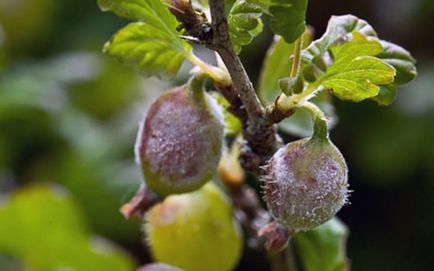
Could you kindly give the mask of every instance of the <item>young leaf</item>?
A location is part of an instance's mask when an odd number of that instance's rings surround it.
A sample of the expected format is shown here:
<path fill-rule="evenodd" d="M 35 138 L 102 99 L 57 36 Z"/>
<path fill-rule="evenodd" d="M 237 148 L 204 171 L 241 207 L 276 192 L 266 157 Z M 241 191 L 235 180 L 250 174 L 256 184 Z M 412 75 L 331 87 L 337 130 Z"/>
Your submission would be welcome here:
<path fill-rule="evenodd" d="M 263 25 L 260 18 L 265 9 L 264 1 L 258 0 L 237 0 L 233 5 L 228 16 L 229 32 L 231 40 L 237 53 L 241 51 L 242 46 L 248 45 L 252 42 L 253 38 L 262 32 Z"/>
<path fill-rule="evenodd" d="M 333 70 L 331 72 L 327 72 L 321 80 L 323 86 L 334 91 L 334 94 L 339 98 L 343 100 L 348 100 L 358 102 L 377 95 L 380 89 L 379 85 L 386 85 L 392 83 L 396 72 L 394 68 L 375 57 L 367 56 L 357 57 L 347 65 L 340 65 L 332 66 Z"/>
<path fill-rule="evenodd" d="M 417 74 L 416 65 L 416 61 L 407 50 L 395 44 L 385 41 L 380 41 L 384 51 L 376 57 L 381 59 L 395 68 L 397 72 L 394 83 L 398 85 L 404 85 L 410 82 L 415 78 Z"/>
<path fill-rule="evenodd" d="M 383 49 L 378 41 L 370 40 L 356 32 L 352 34 L 354 37 L 352 41 L 335 47 L 331 49 L 334 60 L 334 64 L 329 67 L 325 74 L 318 79 L 316 83 L 320 84 L 326 88 L 331 89 L 337 97 L 343 100 L 348 100 L 357 102 L 369 98 L 377 96 L 380 89 L 380 85 L 386 85 L 393 82 L 396 71 L 393 67 L 377 58 L 372 57 L 381 53 Z"/>
<path fill-rule="evenodd" d="M 346 240 L 348 235 L 348 231 L 345 225 L 336 218 L 335 218 L 322 225 L 310 231 L 298 233 L 294 238 L 294 243 L 303 266 L 303 270 L 308 271 L 341 271 L 348 270 L 345 252 L 346 246 Z"/>
<path fill-rule="evenodd" d="M 185 57 L 188 57 L 191 53 L 191 46 L 186 42 L 179 38 L 180 33 L 176 29 L 178 24 L 175 18 L 160 0 L 99 0 L 99 4 L 102 10 L 112 10 L 115 14 L 135 20 L 139 20 L 139 22 L 129 24 L 114 35 L 110 41 L 105 44 L 104 48 L 104 52 L 127 64 L 138 66 L 143 73 L 147 75 L 156 75 L 160 76 L 173 77 L 180 67 Z"/>
<path fill-rule="evenodd" d="M 375 56 L 383 52 L 383 48 L 380 42 L 376 40 L 370 40 L 365 36 L 358 32 L 353 32 L 351 41 L 338 46 L 332 47 L 330 50 L 332 54 L 334 60 L 334 64 L 344 65 L 351 61 L 357 57 L 362 56 Z M 333 70 L 333 65 L 329 70 L 329 71 Z M 334 65 L 335 68 L 338 65 Z"/>
<path fill-rule="evenodd" d="M 128 25 L 115 34 L 109 42 L 104 45 L 104 52 L 124 63 L 138 66 L 143 73 L 147 75 L 156 75 L 172 77 L 177 73 L 185 57 L 189 55 L 191 51 L 190 45 L 178 38 L 171 35 L 165 28 L 157 27 L 141 22 L 136 22 Z"/>
<path fill-rule="evenodd" d="M 302 55 L 303 61 L 305 66 L 309 65 L 313 61 L 315 57 L 320 57 L 327 53 L 330 47 L 338 43 L 343 42 L 348 39 L 350 35 L 354 32 L 358 32 L 368 37 L 376 37 L 377 35 L 375 31 L 367 22 L 352 15 L 345 15 L 341 16 L 332 16 L 328 23 L 327 29 L 323 36 L 319 39 L 313 42 L 307 49 L 303 51 Z"/>
<path fill-rule="evenodd" d="M 165 5 L 159 0 L 98 0 L 98 5 L 102 11 L 111 11 L 118 16 L 137 21 L 147 22 L 153 25 L 157 25 L 163 21 L 165 21 L 167 25 L 177 25 L 174 17 L 170 13 Z"/>
<path fill-rule="evenodd" d="M 304 33 L 306 24 L 305 20 L 308 0 L 269 0 L 269 14 L 268 18 L 270 27 L 272 31 L 276 34 L 281 35 L 287 43 L 292 43 L 300 37 Z"/>

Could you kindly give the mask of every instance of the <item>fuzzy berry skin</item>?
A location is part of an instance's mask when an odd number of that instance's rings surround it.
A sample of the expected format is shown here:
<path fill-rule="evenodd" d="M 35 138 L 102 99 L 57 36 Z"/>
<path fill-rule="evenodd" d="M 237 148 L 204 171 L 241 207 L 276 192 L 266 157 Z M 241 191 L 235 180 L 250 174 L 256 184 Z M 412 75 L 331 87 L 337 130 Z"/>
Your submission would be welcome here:
<path fill-rule="evenodd" d="M 151 106 L 145 120 L 141 125 L 136 145 L 136 156 L 142 168 L 146 182 L 149 188 L 161 195 L 179 194 L 189 192 L 197 189 L 210 180 L 215 173 L 221 156 L 224 128 L 220 109 L 214 100 L 201 89 L 191 90 L 189 84 L 169 90 L 159 97 Z"/>
<path fill-rule="evenodd" d="M 273 217 L 281 224 L 291 231 L 308 230 L 323 224 L 334 216 L 346 202 L 348 191 L 347 165 L 342 155 L 336 147 L 327 139 L 312 138 L 299 140 L 288 144 L 277 151 L 264 168 L 266 173 L 263 177 L 264 199 Z"/>

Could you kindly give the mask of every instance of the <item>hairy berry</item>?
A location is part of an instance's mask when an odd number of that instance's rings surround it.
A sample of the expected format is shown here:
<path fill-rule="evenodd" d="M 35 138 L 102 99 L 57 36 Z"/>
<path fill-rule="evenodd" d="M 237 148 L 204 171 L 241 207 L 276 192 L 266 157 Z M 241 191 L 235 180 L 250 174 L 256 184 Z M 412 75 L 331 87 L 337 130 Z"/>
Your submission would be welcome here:
<path fill-rule="evenodd" d="M 346 202 L 348 193 L 347 186 L 347 168 L 344 158 L 337 148 L 332 144 L 323 132 L 320 136 L 318 132 L 312 138 L 299 140 L 288 144 L 277 151 L 264 168 L 266 173 L 263 177 L 264 187 L 264 198 L 271 213 L 276 220 L 288 229 L 294 231 L 311 229 L 322 224 L 332 218 Z"/>
<path fill-rule="evenodd" d="M 146 119 L 141 125 L 137 140 L 136 155 L 140 163 L 147 183 L 150 188 L 161 195 L 178 194 L 192 191 L 197 189 L 212 178 L 216 171 L 221 156 L 223 136 L 223 124 L 220 109 L 214 100 L 201 89 L 192 89 L 191 84 L 169 90 L 158 98 L 149 109 Z"/>

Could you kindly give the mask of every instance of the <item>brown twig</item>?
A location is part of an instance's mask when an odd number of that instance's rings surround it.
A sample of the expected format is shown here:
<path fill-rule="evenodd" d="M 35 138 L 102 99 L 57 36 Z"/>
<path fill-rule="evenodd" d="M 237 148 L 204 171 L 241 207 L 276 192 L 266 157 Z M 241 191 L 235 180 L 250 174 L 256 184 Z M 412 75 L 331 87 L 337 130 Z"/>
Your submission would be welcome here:
<path fill-rule="evenodd" d="M 257 124 L 256 122 L 263 117 L 263 109 L 256 94 L 253 86 L 241 61 L 235 51 L 229 36 L 229 32 L 227 20 L 225 15 L 224 4 L 224 0 L 210 0 L 209 3 L 211 12 L 213 35 L 212 43 L 208 44 L 208 47 L 214 50 L 219 54 L 226 66 L 231 76 L 233 84 L 243 103 L 253 125 Z"/>
<path fill-rule="evenodd" d="M 247 170 L 257 172 L 260 165 L 264 163 L 276 150 L 279 146 L 276 133 L 275 121 L 266 118 L 273 115 L 266 114 L 266 112 L 260 103 L 253 86 L 241 61 L 235 51 L 229 36 L 228 22 L 225 15 L 224 0 L 209 0 L 212 22 L 213 37 L 211 41 L 207 43 L 208 48 L 215 50 L 220 56 L 227 68 L 231 76 L 234 90 L 238 95 L 247 114 L 248 118 L 243 124 L 243 135 L 248 144 L 244 150 L 244 154 L 242 155 L 243 165 Z"/>

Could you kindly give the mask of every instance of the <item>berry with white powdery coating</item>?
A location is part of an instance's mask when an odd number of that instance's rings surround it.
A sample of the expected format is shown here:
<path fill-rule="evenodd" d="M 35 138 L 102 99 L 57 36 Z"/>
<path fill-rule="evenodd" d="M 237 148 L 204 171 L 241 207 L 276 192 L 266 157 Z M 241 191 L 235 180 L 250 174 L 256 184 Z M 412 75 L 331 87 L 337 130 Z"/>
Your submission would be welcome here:
<path fill-rule="evenodd" d="M 348 193 L 348 181 L 347 166 L 341 153 L 329 139 L 325 120 L 318 118 L 315 122 L 315 129 L 314 134 L 311 138 L 299 140 L 288 144 L 277 151 L 264 168 L 265 173 L 262 179 L 264 188 L 264 199 L 274 219 L 291 232 L 310 230 L 324 223 L 333 217 L 347 201 Z"/>
<path fill-rule="evenodd" d="M 193 78 L 188 84 L 169 90 L 158 98 L 149 109 L 147 116 L 139 131 L 136 146 L 136 157 L 142 169 L 148 187 L 157 193 L 164 196 L 189 192 L 193 191 L 199 188 L 212 178 L 216 171 L 221 156 L 224 128 L 221 110 L 211 96 L 204 92 L 202 82 L 198 83 Z"/>

